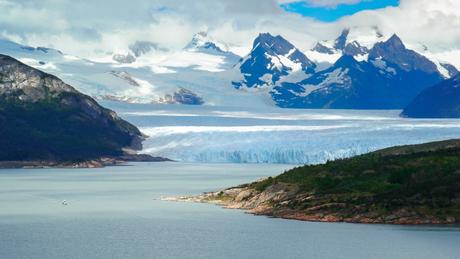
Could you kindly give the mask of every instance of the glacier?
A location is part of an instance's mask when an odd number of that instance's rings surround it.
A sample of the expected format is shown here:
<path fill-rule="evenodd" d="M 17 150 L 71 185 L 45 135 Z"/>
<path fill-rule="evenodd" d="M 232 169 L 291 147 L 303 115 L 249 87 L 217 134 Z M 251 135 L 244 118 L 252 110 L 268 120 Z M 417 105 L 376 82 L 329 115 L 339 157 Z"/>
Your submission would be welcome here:
<path fill-rule="evenodd" d="M 121 116 L 138 126 L 149 137 L 144 143 L 143 152 L 157 156 L 163 156 L 180 162 L 218 163 L 267 163 L 290 164 L 316 164 L 357 155 L 396 145 L 414 144 L 460 137 L 460 120 L 453 119 L 443 120 L 438 119 L 428 120 L 409 119 L 399 117 L 400 110 L 380 111 L 337 110 L 306 110 L 271 108 L 238 109 L 234 107 L 209 106 L 186 107 L 178 105 L 126 104 L 114 102 L 103 102 L 103 104 L 117 111 Z"/>

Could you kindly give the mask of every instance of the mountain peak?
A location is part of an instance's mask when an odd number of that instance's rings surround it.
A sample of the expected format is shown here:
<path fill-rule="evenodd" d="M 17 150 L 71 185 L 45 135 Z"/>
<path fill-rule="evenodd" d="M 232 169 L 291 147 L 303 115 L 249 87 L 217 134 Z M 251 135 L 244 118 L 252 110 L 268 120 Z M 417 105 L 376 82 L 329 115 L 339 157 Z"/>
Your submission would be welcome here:
<path fill-rule="evenodd" d="M 259 45 L 263 47 L 264 48 L 270 48 L 276 44 L 287 44 L 292 45 L 280 35 L 274 36 L 271 34 L 267 32 L 265 33 L 260 33 L 256 39 L 254 40 L 253 47 L 254 48 L 258 47 Z"/>
<path fill-rule="evenodd" d="M 259 33 L 259 34 L 257 38 L 274 38 L 275 36 L 274 37 L 271 33 L 267 32 L 263 32 L 265 33 Z"/>
<path fill-rule="evenodd" d="M 343 55 L 335 62 L 334 67 L 354 67 L 354 66 L 359 64 L 359 62 L 351 55 Z"/>
<path fill-rule="evenodd" d="M 187 50 L 198 50 L 202 49 L 209 50 L 213 50 L 219 52 L 225 52 L 227 51 L 227 47 L 223 44 L 217 42 L 209 36 L 207 32 L 203 31 L 200 31 L 194 35 L 192 39 L 187 45 L 185 48 Z"/>
<path fill-rule="evenodd" d="M 264 53 L 268 53 L 267 54 L 272 56 L 281 55 L 285 56 L 286 55 L 293 55 L 300 56 L 297 52 L 301 53 L 294 45 L 280 35 L 274 36 L 269 33 L 262 33 L 254 40 L 252 53 L 260 53 L 256 55 Z M 301 59 L 305 59 L 306 58 L 301 57 Z"/>
<path fill-rule="evenodd" d="M 396 48 L 401 48 L 405 49 L 406 48 L 403 42 L 400 37 L 396 34 L 393 34 L 386 42 L 386 44 L 390 44 L 392 46 Z"/>
<path fill-rule="evenodd" d="M 334 48 L 338 50 L 342 50 L 346 47 L 348 36 L 350 32 L 350 29 L 346 28 L 348 29 L 344 29 L 339 37 L 335 40 L 334 47 Z"/>
<path fill-rule="evenodd" d="M 412 50 L 406 48 L 403 42 L 400 37 L 395 34 L 386 41 L 377 43 L 371 50 L 369 54 L 369 60 L 382 60 L 390 64 L 395 65 L 404 71 L 408 71 L 419 70 L 429 74 L 439 74 L 439 71 L 436 65 L 430 60 L 424 56 Z"/>
<path fill-rule="evenodd" d="M 248 87 L 260 87 L 275 84 L 281 77 L 286 76 L 292 72 L 302 71 L 308 74 L 312 74 L 317 66 L 310 60 L 298 49 L 292 44 L 281 36 L 274 36 L 269 33 L 260 33 L 253 43 L 253 48 L 249 54 L 240 62 L 238 67 L 241 73 L 244 77 L 243 81 L 239 82 L 234 82 L 234 86 L 238 88 L 244 85 Z"/>

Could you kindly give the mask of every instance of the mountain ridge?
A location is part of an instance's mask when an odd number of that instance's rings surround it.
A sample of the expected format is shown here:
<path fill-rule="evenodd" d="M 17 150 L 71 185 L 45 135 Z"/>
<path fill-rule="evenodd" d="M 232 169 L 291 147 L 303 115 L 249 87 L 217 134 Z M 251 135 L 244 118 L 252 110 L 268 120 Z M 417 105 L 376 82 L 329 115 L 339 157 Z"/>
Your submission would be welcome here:
<path fill-rule="evenodd" d="M 124 156 L 135 158 L 135 151 L 142 149 L 142 141 L 146 138 L 135 126 L 121 119 L 116 113 L 101 106 L 92 98 L 81 93 L 55 76 L 46 73 L 28 66 L 6 55 L 0 55 L 0 124 L 1 144 L 0 161 L 48 161 L 52 163 L 58 163 L 80 162 L 97 159 L 104 157 L 117 159 Z"/>
<path fill-rule="evenodd" d="M 314 74 L 305 80 L 295 83 L 285 83 L 275 86 L 272 96 L 278 106 L 288 108 L 311 108 L 356 109 L 402 109 L 419 93 L 424 89 L 441 81 L 442 77 L 435 64 L 422 55 L 406 48 L 401 39 L 395 34 L 386 41 L 377 43 L 369 52 L 368 60 L 359 61 L 352 55 L 343 55 L 330 67 Z"/>
<path fill-rule="evenodd" d="M 405 117 L 420 118 L 460 118 L 460 74 L 454 77 L 424 90 L 402 111 L 401 115 Z"/>

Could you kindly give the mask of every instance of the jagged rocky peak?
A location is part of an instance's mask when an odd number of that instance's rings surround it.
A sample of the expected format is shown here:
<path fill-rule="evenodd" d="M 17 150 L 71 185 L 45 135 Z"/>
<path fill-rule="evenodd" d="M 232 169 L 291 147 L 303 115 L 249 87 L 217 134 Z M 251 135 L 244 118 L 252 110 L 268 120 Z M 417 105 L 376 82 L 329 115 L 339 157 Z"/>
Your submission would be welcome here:
<path fill-rule="evenodd" d="M 350 32 L 350 29 L 344 29 L 339 37 L 336 39 L 334 44 L 334 48 L 338 50 L 342 50 L 346 47 L 347 43 L 348 36 Z"/>
<path fill-rule="evenodd" d="M 372 26 L 374 27 L 359 27 L 347 28 L 343 29 L 339 36 L 333 41 L 326 40 L 318 42 L 312 50 L 319 53 L 328 54 L 334 54 L 338 53 L 355 56 L 360 55 L 364 55 L 368 53 L 370 48 L 372 48 L 374 44 L 382 40 L 383 36 L 378 27 Z"/>
<path fill-rule="evenodd" d="M 308 74 L 315 72 L 316 64 L 309 59 L 298 49 L 292 44 L 281 36 L 274 36 L 269 33 L 261 33 L 254 41 L 252 50 L 246 57 L 242 59 L 237 67 L 240 71 L 244 78 L 242 82 L 233 82 L 233 84 L 236 88 L 240 88 L 241 86 L 254 87 L 270 86 L 276 83 L 281 77 L 289 74 L 294 71 L 302 71 Z"/>
<path fill-rule="evenodd" d="M 258 54 L 266 54 L 272 56 L 283 56 L 292 62 L 300 64 L 305 72 L 314 72 L 315 64 L 310 60 L 298 49 L 291 43 L 285 39 L 281 35 L 274 36 L 269 33 L 261 33 L 255 40 L 253 44 L 253 48 L 251 53 Z M 288 65 L 287 63 L 282 65 Z"/>
<path fill-rule="evenodd" d="M 334 49 L 327 46 L 326 45 L 326 41 L 322 41 L 324 42 L 318 42 L 311 50 L 319 53 L 328 54 L 333 54 L 335 53 Z"/>
<path fill-rule="evenodd" d="M 219 52 L 226 52 L 228 51 L 228 47 L 224 44 L 216 41 L 211 37 L 209 36 L 207 32 L 201 31 L 193 36 L 192 40 L 187 45 L 184 49 L 191 50 L 213 50 Z"/>
<path fill-rule="evenodd" d="M 340 67 L 349 68 L 359 66 L 359 61 L 356 60 L 353 56 L 354 55 L 342 55 L 335 63 L 333 67 Z"/>
<path fill-rule="evenodd" d="M 369 54 L 369 60 L 381 60 L 386 62 L 397 66 L 404 71 L 408 71 L 419 70 L 429 74 L 439 73 L 437 67 L 434 63 L 424 56 L 419 54 L 412 50 L 407 49 L 400 37 L 394 34 L 386 41 L 377 43 L 371 50 Z"/>
<path fill-rule="evenodd" d="M 368 47 L 362 46 L 356 41 L 350 42 L 352 43 L 347 44 L 343 50 L 343 54 L 346 55 L 356 56 L 359 55 L 364 55 L 368 53 L 369 51 Z"/>
<path fill-rule="evenodd" d="M 394 51 L 406 49 L 406 47 L 403 42 L 401 38 L 396 34 L 393 34 L 387 41 L 382 44 L 386 45 L 389 50 L 396 50 Z"/>
<path fill-rule="evenodd" d="M 269 33 L 260 33 L 258 37 L 255 40 L 253 44 L 253 50 L 251 51 L 255 51 L 257 48 L 261 48 L 267 52 L 272 53 L 279 55 L 284 55 L 289 53 L 294 47 L 291 43 L 286 40 L 281 36 L 280 35 L 274 36 Z"/>

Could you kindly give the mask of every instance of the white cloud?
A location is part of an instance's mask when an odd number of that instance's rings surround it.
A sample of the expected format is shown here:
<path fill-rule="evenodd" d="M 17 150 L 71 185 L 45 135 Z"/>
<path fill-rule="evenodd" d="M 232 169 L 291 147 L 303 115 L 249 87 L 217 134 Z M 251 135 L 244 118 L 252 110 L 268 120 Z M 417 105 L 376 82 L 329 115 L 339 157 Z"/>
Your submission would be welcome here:
<path fill-rule="evenodd" d="M 317 40 L 334 38 L 343 28 L 353 26 L 378 26 L 386 33 L 396 32 L 406 41 L 415 43 L 420 42 L 435 50 L 457 49 L 460 44 L 460 0 L 401 0 L 400 6 L 361 12 L 332 23 L 325 23 L 283 11 L 279 4 L 291 0 L 204 0 L 198 1 L 138 0 L 122 1 L 90 0 L 73 1 L 69 0 L 43 0 L 39 1 L 27 0 L 18 1 L 8 0 L 0 0 L 0 7 L 2 11 L 0 18 L 0 35 L 35 46 L 39 45 L 57 48 L 68 53 L 85 57 L 116 51 L 125 51 L 130 44 L 137 40 L 148 40 L 173 50 L 183 48 L 195 33 L 206 27 L 213 38 L 232 44 L 241 45 L 248 49 L 259 32 L 269 32 L 282 35 L 301 49 L 309 49 Z M 311 4 L 331 6 L 346 2 L 351 3 L 358 0 L 309 0 Z"/>

